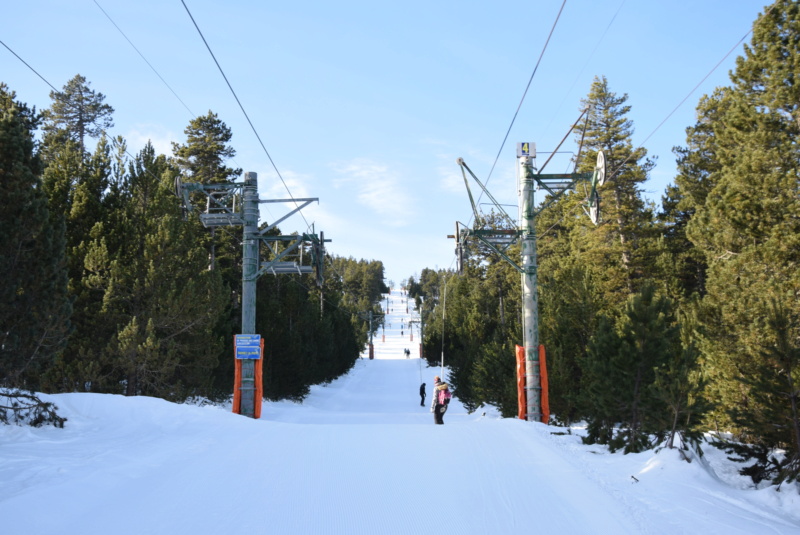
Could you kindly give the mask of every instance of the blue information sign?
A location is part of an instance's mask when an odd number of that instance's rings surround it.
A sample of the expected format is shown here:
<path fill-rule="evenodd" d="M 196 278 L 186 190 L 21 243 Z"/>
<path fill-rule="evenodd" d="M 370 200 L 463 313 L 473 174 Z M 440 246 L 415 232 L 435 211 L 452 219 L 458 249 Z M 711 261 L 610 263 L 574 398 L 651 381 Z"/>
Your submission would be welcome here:
<path fill-rule="evenodd" d="M 235 358 L 240 359 L 253 359 L 257 360 L 261 358 L 261 336 L 249 334 L 250 335 L 239 334 L 241 335 L 235 335 Z"/>

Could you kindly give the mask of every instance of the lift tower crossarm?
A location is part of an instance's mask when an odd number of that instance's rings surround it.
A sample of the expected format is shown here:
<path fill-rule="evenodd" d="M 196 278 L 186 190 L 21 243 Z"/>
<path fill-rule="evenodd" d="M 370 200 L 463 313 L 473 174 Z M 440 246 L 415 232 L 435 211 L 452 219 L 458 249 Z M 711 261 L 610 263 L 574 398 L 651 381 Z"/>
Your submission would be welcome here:
<path fill-rule="evenodd" d="M 299 235 L 286 235 L 261 237 L 260 240 L 264 242 L 276 256 L 270 262 L 262 262 L 261 268 L 255 275 L 256 278 L 266 273 L 271 273 L 275 274 L 277 266 L 283 266 L 278 272 L 285 273 L 291 272 L 286 270 L 286 264 L 283 259 L 298 249 L 301 244 L 308 242 L 316 245 L 318 243 L 330 242 L 332 240 L 318 240 L 314 234 L 305 234 Z M 266 243 L 271 241 L 293 242 L 289 247 L 278 253 Z M 297 266 L 297 273 L 305 273 L 310 272 L 311 266 Z M 305 267 L 310 268 L 307 270 L 301 269 Z"/>
<path fill-rule="evenodd" d="M 274 228 L 279 224 L 304 208 L 313 202 L 318 202 L 319 198 L 299 198 L 297 199 L 283 199 L 277 200 L 273 199 L 267 200 L 259 200 L 259 203 L 278 203 L 299 202 L 303 202 L 303 204 L 298 206 L 293 210 L 279 219 L 275 221 L 270 225 L 259 232 L 260 236 Z"/>
<path fill-rule="evenodd" d="M 462 173 L 468 193 L 476 221 L 479 219 L 479 213 L 473 199 L 464 170 L 466 170 L 473 178 L 502 215 L 511 225 L 515 225 L 513 220 L 491 194 L 485 186 L 470 169 L 464 161 L 463 158 L 458 158 L 457 163 L 462 169 Z"/>
<path fill-rule="evenodd" d="M 546 199 L 538 208 L 535 215 L 537 216 L 563 196 L 566 191 L 574 189 L 578 182 L 589 182 L 593 180 L 595 172 L 589 173 L 548 174 L 534 174 L 532 179 L 536 182 L 538 189 L 542 189 L 550 193 L 550 198 Z"/>
<path fill-rule="evenodd" d="M 468 236 L 476 238 L 499 255 L 516 270 L 521 273 L 524 273 L 524 269 L 521 267 L 509 257 L 491 241 L 486 237 L 489 236 L 497 235 L 499 231 L 493 230 L 472 230 L 468 232 Z M 511 230 L 516 239 L 520 234 L 520 232 L 516 230 Z"/>

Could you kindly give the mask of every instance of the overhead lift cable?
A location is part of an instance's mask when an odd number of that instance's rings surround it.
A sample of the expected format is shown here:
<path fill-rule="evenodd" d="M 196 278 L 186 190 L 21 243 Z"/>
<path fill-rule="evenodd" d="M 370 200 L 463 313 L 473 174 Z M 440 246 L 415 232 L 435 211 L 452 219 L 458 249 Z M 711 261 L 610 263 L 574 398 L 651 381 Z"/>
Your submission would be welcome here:
<path fill-rule="evenodd" d="M 495 160 L 484 184 L 486 186 L 498 161 L 502 151 L 517 117 L 526 96 L 543 57 L 567 1 L 565 0 L 563 2 L 545 43 L 520 101 L 496 156 Z"/>
<path fill-rule="evenodd" d="M 127 35 L 126 35 L 122 29 L 114 20 L 106 10 L 99 4 L 97 0 L 93 0 L 95 4 L 117 30 L 161 81 L 184 107 L 193 119 L 197 117 L 195 113 L 194 113 L 177 93 L 161 75 Z M 270 218 L 273 218 L 268 205 L 263 205 L 263 209 L 269 214 Z M 235 158 L 231 158 L 231 159 L 237 167 L 241 167 L 238 163 Z"/>
<path fill-rule="evenodd" d="M 60 91 L 54 87 L 51 83 L 40 74 L 17 54 L 10 47 L 0 40 L 0 43 L 16 57 L 27 67 L 48 85 L 54 91 L 50 98 L 59 98 Z M 114 147 L 119 147 L 117 141 L 104 130 L 99 131 L 105 139 Z M 135 161 L 135 157 L 125 148 L 124 152 L 127 154 L 131 161 Z M 144 170 L 153 178 L 160 180 L 159 178 L 152 174 L 152 172 L 147 169 Z"/>
<path fill-rule="evenodd" d="M 292 201 L 296 204 L 294 205 L 299 208 L 299 206 L 288 187 L 271 156 L 265 146 L 242 104 L 208 43 L 184 0 L 181 1 L 184 7 L 219 70 L 251 128 L 279 178 L 283 184 Z M 312 227 L 300 211 L 301 218 L 303 218 L 308 228 Z"/>
<path fill-rule="evenodd" d="M 102 6 L 96 0 L 92 0 L 95 4 L 122 36 L 137 53 L 153 72 L 184 107 L 188 111 L 192 118 L 196 118 L 196 115 L 181 98 L 177 93 L 162 76 L 158 71 L 131 40 Z M 238 164 L 235 159 L 233 159 L 234 163 Z M 269 211 L 267 207 L 264 208 Z"/>
<path fill-rule="evenodd" d="M 626 0 L 622 0 L 622 1 L 595 45 L 590 54 L 589 53 L 583 66 L 576 76 L 569 89 L 563 92 L 563 98 L 556 108 L 550 121 L 543 129 L 547 133 L 555 118 L 559 113 L 567 99 L 571 94 L 573 89 L 576 85 L 602 43 L 616 19 L 625 3 Z"/>
<path fill-rule="evenodd" d="M 641 148 L 669 119 L 689 98 L 719 67 L 744 41 L 752 32 L 754 24 L 750 28 L 742 37 L 689 92 L 667 115 L 645 139 L 638 145 L 637 149 Z M 608 179 L 612 179 L 620 173 L 624 165 L 632 158 L 636 151 L 632 151 L 628 157 L 609 175 Z M 773 4 L 762 17 L 768 15 L 774 9 L 777 4 Z"/>
<path fill-rule="evenodd" d="M 156 75 L 189 112 L 194 117 L 196 116 L 187 105 L 178 95 L 160 74 L 134 44 L 110 16 L 96 0 L 93 0 L 95 4 L 103 13 L 125 39 L 133 48 L 145 62 Z"/>
<path fill-rule="evenodd" d="M 0 39 L 0 44 L 1 44 L 35 74 L 57 93 L 59 91 L 47 80 L 32 67 L 26 62 L 18 55 L 7 45 Z"/>

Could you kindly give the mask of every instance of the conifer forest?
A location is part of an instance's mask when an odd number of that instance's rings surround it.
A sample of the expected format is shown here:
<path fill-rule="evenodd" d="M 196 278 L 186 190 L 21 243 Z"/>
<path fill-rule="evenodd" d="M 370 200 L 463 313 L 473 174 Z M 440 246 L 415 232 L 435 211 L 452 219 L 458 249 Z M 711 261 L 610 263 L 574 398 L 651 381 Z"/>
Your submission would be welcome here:
<path fill-rule="evenodd" d="M 603 204 L 602 220 L 596 225 L 582 212 L 583 192 L 575 190 L 553 203 L 537 220 L 540 341 L 547 350 L 551 426 L 586 421 L 589 440 L 628 453 L 660 446 L 693 448 L 709 433 L 735 456 L 754 460 L 747 470 L 754 481 L 794 481 L 800 476 L 800 83 L 800 7 L 796 2 L 778 0 L 759 18 L 727 84 L 696 101 L 696 123 L 685 126 L 686 138 L 674 140 L 678 172 L 657 205 L 644 197 L 643 187 L 655 165 L 644 146 L 636 147 L 626 91 L 599 73 L 578 106 L 589 109 L 576 130 L 583 149 L 576 171 L 592 172 L 598 151 L 604 152 L 609 176 L 598 192 Z M 239 181 L 243 170 L 232 167 L 231 131 L 212 110 L 191 120 L 170 154 L 158 154 L 150 143 L 134 154 L 123 138 L 106 135 L 114 121 L 113 103 L 79 73 L 51 94 L 52 104 L 43 111 L 28 107 L 9 81 L 0 82 L 0 181 L 4 208 L 0 213 L 0 386 L 36 392 L 92 392 L 153 396 L 181 402 L 193 397 L 222 399 L 232 395 L 234 337 L 241 323 L 242 236 L 234 230 L 204 228 L 196 212 L 186 212 L 174 192 L 176 176 L 187 182 L 218 183 Z M 258 279 L 257 332 L 268 340 L 262 372 L 265 398 L 302 400 L 312 385 L 331 381 L 351 369 L 369 339 L 367 313 L 374 312 L 373 332 L 380 331 L 381 294 L 388 291 L 382 261 L 327 256 L 323 287 L 317 287 L 313 275 L 265 276 Z M 521 276 L 490 249 L 471 247 L 461 272 L 424 266 L 403 282 L 425 323 L 424 357 L 434 367 L 445 353 L 455 394 L 471 411 L 492 403 L 508 418 L 517 413 L 514 347 L 522 344 Z M 474 222 L 474 228 L 512 228 L 495 214 Z M 508 255 L 519 259 L 518 245 Z"/>

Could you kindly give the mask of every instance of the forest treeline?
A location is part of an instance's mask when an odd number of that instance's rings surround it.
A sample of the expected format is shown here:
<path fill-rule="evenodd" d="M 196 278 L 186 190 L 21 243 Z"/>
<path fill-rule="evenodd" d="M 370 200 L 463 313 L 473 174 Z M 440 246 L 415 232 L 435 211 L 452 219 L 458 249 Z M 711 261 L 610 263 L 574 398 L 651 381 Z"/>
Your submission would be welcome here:
<path fill-rule="evenodd" d="M 551 409 L 558 423 L 587 421 L 587 440 L 632 453 L 662 444 L 689 447 L 710 429 L 732 455 L 753 460 L 744 471 L 756 480 L 795 481 L 800 471 L 800 150 L 800 7 L 797 2 L 778 0 L 755 22 L 751 39 L 730 75 L 731 84 L 701 98 L 683 146 L 674 148 L 679 172 L 657 206 L 645 200 L 642 188 L 654 166 L 644 147 L 635 148 L 627 95 L 613 92 L 606 77 L 596 77 L 581 107 L 591 109 L 578 130 L 585 133 L 578 171 L 592 172 L 597 151 L 605 152 L 609 178 L 600 189 L 602 221 L 595 227 L 581 208 L 587 194 L 580 186 L 543 211 L 537 219 L 540 340 L 546 346 Z M 425 353 L 432 366 L 438 364 L 443 352 L 457 396 L 471 409 L 490 402 L 510 417 L 517 413 L 514 346 L 522 343 L 521 275 L 490 250 L 472 245 L 462 274 L 426 269 L 408 281 L 409 294 L 416 297 L 426 322 Z M 502 228 L 502 219 L 492 214 L 477 222 L 476 228 Z M 519 259 L 519 248 L 510 250 L 510 257 Z"/>
<path fill-rule="evenodd" d="M 231 131 L 212 111 L 189 122 L 184 143 L 173 143 L 172 155 L 157 154 L 151 144 L 130 155 L 124 139 L 107 135 L 113 124 L 113 107 L 78 74 L 58 92 L 51 92 L 52 106 L 41 112 L 26 106 L 6 84 L 0 82 L 0 178 L 4 203 L 0 219 L 0 386 L 47 392 L 97 392 L 153 396 L 179 401 L 195 396 L 223 400 L 233 392 L 233 336 L 241 330 L 242 227 L 204 228 L 196 210 L 186 213 L 174 191 L 176 176 L 187 182 L 217 183 L 241 181 L 241 170 L 227 166 L 234 154 Z M 312 275 L 264 275 L 257 282 L 256 332 L 265 339 L 264 394 L 269 399 L 303 399 L 311 385 L 330 381 L 351 369 L 369 337 L 361 313 L 379 309 L 380 294 L 386 291 L 382 262 L 328 256 L 321 290 Z M 272 255 L 262 247 L 262 261 Z"/>

